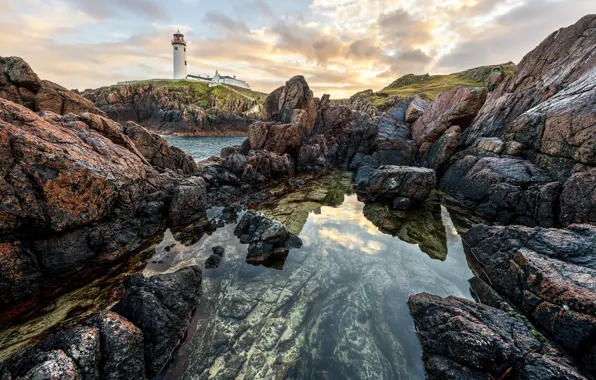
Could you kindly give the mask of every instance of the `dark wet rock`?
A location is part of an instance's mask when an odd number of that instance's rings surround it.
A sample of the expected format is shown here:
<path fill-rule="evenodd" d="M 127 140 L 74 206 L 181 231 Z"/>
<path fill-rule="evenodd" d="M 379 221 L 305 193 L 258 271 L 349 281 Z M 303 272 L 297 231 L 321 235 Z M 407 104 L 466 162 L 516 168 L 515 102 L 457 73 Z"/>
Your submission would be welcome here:
<path fill-rule="evenodd" d="M 165 365 L 183 337 L 187 327 L 187 322 L 196 306 L 201 289 L 201 283 L 202 279 L 201 270 L 198 266 L 191 266 L 170 274 L 165 274 L 146 278 L 141 275 L 132 276 L 126 285 L 126 292 L 118 304 L 114 306 L 113 310 L 126 318 L 136 325 L 142 332 L 144 339 L 144 355 L 147 374 L 150 377 L 155 375 Z"/>
<path fill-rule="evenodd" d="M 441 181 L 441 187 L 446 190 L 449 194 L 479 215 L 485 218 L 505 223 L 514 223 L 532 226 L 554 226 L 557 222 L 557 209 L 561 185 L 553 181 L 539 169 L 528 161 L 512 158 L 490 157 L 480 158 L 476 156 L 468 155 L 462 157 L 449 167 Z"/>
<path fill-rule="evenodd" d="M 373 200 L 387 199 L 391 200 L 398 196 L 409 198 L 413 203 L 419 203 L 425 200 L 436 185 L 436 176 L 434 170 L 425 168 L 398 166 L 382 166 L 372 172 L 368 177 L 364 178 L 360 177 L 361 181 L 357 182 L 357 191 L 368 199 Z"/>
<path fill-rule="evenodd" d="M 421 117 L 430 105 L 431 103 L 418 95 L 414 95 L 411 100 L 406 111 L 405 118 L 406 123 L 413 123 Z"/>
<path fill-rule="evenodd" d="M 132 122 L 127 122 L 124 129 L 124 134 L 131 139 L 141 154 L 154 166 L 164 169 L 180 170 L 185 174 L 194 174 L 198 169 L 194 159 L 189 155 L 177 147 L 170 146 L 168 142 L 162 137 L 145 129 L 139 125 Z"/>
<path fill-rule="evenodd" d="M 196 244 L 205 234 L 209 234 L 216 230 L 216 225 L 215 221 L 206 218 L 202 218 L 181 229 L 176 229 L 172 231 L 174 236 L 177 241 L 186 246 L 190 246 Z"/>
<path fill-rule="evenodd" d="M 238 214 L 243 208 L 239 204 L 235 204 L 224 207 L 218 219 L 218 227 L 221 227 L 231 223 L 235 223 L 237 219 Z"/>
<path fill-rule="evenodd" d="M 422 160 L 423 166 L 431 168 L 437 171 L 442 169 L 448 163 L 450 158 L 456 151 L 460 142 L 461 132 L 461 128 L 458 126 L 452 126 L 435 142 L 433 144 L 424 154 Z"/>
<path fill-rule="evenodd" d="M 145 379 L 145 363 L 143 351 L 143 334 L 140 329 L 119 314 L 109 311 L 105 311 L 87 321 L 87 325 L 98 328 L 100 332 L 101 342 L 101 371 L 102 379 L 126 380 L 135 379 Z"/>
<path fill-rule="evenodd" d="M 537 227 L 533 228 L 522 226 L 489 226 L 481 225 L 471 229 L 461 237 L 471 253 L 482 255 L 482 257 L 491 257 L 497 260 L 504 260 L 520 248 L 527 248 L 548 257 L 565 261 L 569 263 L 596 269 L 596 256 L 593 249 L 596 245 L 596 227 L 585 225 L 573 225 L 566 229 L 543 228 Z"/>
<path fill-rule="evenodd" d="M 469 280 L 471 293 L 476 301 L 489 306 L 508 312 L 514 312 L 514 309 L 507 300 L 503 298 L 500 294 L 493 289 L 484 281 L 478 277 L 474 277 Z"/>
<path fill-rule="evenodd" d="M 222 165 L 218 164 L 214 164 L 212 165 L 208 165 L 204 167 L 199 171 L 199 175 L 210 185 L 214 187 L 218 187 L 227 185 L 238 186 L 240 182 L 239 178 Z"/>
<path fill-rule="evenodd" d="M 84 379 L 78 369 L 75 362 L 61 350 L 56 350 L 41 354 L 39 357 L 40 363 L 32 368 L 23 376 L 18 378 L 25 380 L 43 380 L 47 379 L 58 380 L 82 380 Z"/>
<path fill-rule="evenodd" d="M 408 104 L 406 100 L 402 100 L 392 108 L 380 116 L 377 122 L 377 132 L 374 144 L 374 148 L 377 152 L 377 156 L 381 165 L 413 165 L 418 151 L 411 134 L 410 128 L 405 121 L 405 115 Z"/>
<path fill-rule="evenodd" d="M 222 148 L 220 152 L 220 156 L 223 160 L 232 154 L 237 153 L 241 150 L 241 145 L 234 145 L 236 146 L 231 146 Z"/>
<path fill-rule="evenodd" d="M 560 199 L 560 206 L 561 212 L 560 216 L 561 224 L 566 225 L 574 223 L 585 223 L 596 224 L 596 167 L 591 170 L 574 174 L 564 184 Z"/>
<path fill-rule="evenodd" d="M 553 337 L 556 342 L 573 353 L 579 361 L 584 363 L 585 370 L 593 376 L 595 368 L 590 363 L 594 349 L 593 337 L 596 332 L 596 259 L 593 248 L 596 241 L 596 228 L 588 225 L 573 225 L 568 230 L 532 228 L 518 226 L 500 227 L 490 227 L 480 226 L 472 229 L 463 236 L 466 250 L 473 258 L 479 269 L 479 276 L 492 285 L 498 291 L 530 317 L 541 330 Z"/>
<path fill-rule="evenodd" d="M 398 210 L 408 210 L 411 206 L 411 201 L 409 198 L 403 197 L 395 197 L 393 201 L 393 209 Z"/>
<path fill-rule="evenodd" d="M 15 378 L 20 378 L 28 373 L 36 373 L 41 374 L 40 369 L 52 367 L 65 369 L 72 367 L 70 363 L 74 362 L 79 378 L 86 380 L 100 380 L 100 360 L 101 356 L 100 343 L 100 333 L 97 328 L 85 327 L 74 327 L 51 336 L 41 343 L 21 356 L 13 359 L 8 363 L 7 367 Z M 39 365 L 47 361 L 55 362 L 51 364 L 47 364 Z M 48 355 L 54 358 L 48 360 Z"/>
<path fill-rule="evenodd" d="M 241 178 L 243 182 L 247 183 L 254 186 L 261 186 L 292 176 L 294 173 L 294 166 L 291 157 L 287 154 L 282 156 L 266 151 L 251 151 L 248 157 L 248 163 Z"/>
<path fill-rule="evenodd" d="M 223 259 L 223 257 L 215 254 L 212 254 L 205 262 L 205 269 L 214 269 L 219 267 Z"/>
<path fill-rule="evenodd" d="M 249 245 L 246 261 L 250 263 L 259 263 L 267 259 L 277 250 L 283 248 L 287 249 L 292 248 L 298 248 L 302 246 L 302 241 L 295 235 L 289 232 L 284 225 L 277 221 L 268 218 L 264 215 L 249 210 L 244 215 L 237 225 L 234 231 L 234 235 L 240 238 L 241 243 Z"/>
<path fill-rule="evenodd" d="M 443 298 L 425 293 L 410 296 L 408 304 L 416 326 L 418 336 L 422 344 L 425 366 L 429 379 L 484 379 L 490 376 L 497 378 L 507 375 L 517 379 L 585 379 L 562 353 L 541 338 L 541 334 L 523 319 L 498 309 L 466 300 L 453 297 Z"/>
<path fill-rule="evenodd" d="M 425 152 L 431 147 L 433 143 L 439 139 L 446 130 L 453 126 L 459 126 L 463 132 L 472 122 L 480 109 L 486 100 L 486 89 L 463 87 L 458 87 L 450 91 L 439 94 L 436 100 L 412 126 L 412 135 L 421 153 Z"/>
<path fill-rule="evenodd" d="M 391 209 L 388 205 L 377 203 L 373 203 L 365 204 L 363 211 L 365 217 L 375 225 L 383 233 L 398 237 L 401 240 L 411 244 L 417 244 L 422 252 L 428 254 L 431 258 L 439 260 L 446 260 L 448 251 L 445 228 L 441 219 L 441 206 L 440 201 L 437 195 L 433 193 L 430 197 L 417 208 L 409 211 L 395 210 Z"/>
<path fill-rule="evenodd" d="M 88 266 L 114 260 L 138 247 L 144 240 L 169 226 L 186 223 L 204 213 L 205 187 L 200 178 L 188 178 L 171 170 L 159 171 L 148 163 L 132 142 L 123 132 L 123 126 L 101 116 L 87 113 L 79 115 L 70 114 L 63 117 L 51 113 L 36 114 L 19 105 L 0 99 L 0 185 L 3 195 L 3 201 L 0 207 L 0 238 L 3 254 L 8 260 L 7 266 L 12 267 L 0 280 L 4 291 L 0 299 L 7 301 L 35 291 L 45 281 L 69 274 Z"/>
<path fill-rule="evenodd" d="M 225 249 L 222 246 L 212 247 L 213 254 L 206 260 L 205 264 L 205 268 L 208 269 L 218 268 L 220 265 L 223 259 L 223 257 L 225 253 Z"/>

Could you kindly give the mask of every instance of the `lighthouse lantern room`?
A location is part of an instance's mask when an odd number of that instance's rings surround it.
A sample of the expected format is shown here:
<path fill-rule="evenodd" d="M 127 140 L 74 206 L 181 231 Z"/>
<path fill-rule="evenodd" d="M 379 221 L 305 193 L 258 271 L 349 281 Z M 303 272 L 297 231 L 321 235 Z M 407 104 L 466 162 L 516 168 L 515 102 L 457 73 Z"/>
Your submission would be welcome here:
<path fill-rule="evenodd" d="M 172 42 L 173 49 L 173 53 L 174 79 L 185 79 L 187 75 L 187 69 L 186 46 L 186 42 L 184 39 L 184 35 L 179 32 L 175 33 Z"/>

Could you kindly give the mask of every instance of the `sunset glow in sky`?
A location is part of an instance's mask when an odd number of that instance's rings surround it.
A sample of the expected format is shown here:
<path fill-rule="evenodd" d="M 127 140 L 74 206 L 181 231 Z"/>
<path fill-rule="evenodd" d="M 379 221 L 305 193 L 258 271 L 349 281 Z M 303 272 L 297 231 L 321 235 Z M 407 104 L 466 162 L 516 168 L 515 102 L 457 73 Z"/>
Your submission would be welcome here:
<path fill-rule="evenodd" d="M 189 74 L 212 75 L 217 68 L 223 75 L 234 75 L 249 82 L 254 90 L 270 92 L 295 74 L 304 75 L 317 96 L 328 93 L 335 97 L 344 97 L 368 88 L 379 90 L 400 76 L 409 73 L 450 73 L 482 65 L 518 61 L 553 31 L 573 23 L 586 14 L 595 11 L 593 0 L 272 0 L 101 0 L 0 0 L 0 56 L 19 56 L 25 59 L 41 77 L 71 88 L 93 88 L 128 80 L 172 77 L 171 36 L 178 28 L 187 36 Z"/>

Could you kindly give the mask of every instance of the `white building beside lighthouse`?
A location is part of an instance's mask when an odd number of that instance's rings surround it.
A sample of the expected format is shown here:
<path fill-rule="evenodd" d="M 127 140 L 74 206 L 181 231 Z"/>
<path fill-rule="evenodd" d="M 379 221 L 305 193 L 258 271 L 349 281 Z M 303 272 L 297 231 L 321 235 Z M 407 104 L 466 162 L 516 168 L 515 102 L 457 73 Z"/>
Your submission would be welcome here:
<path fill-rule="evenodd" d="M 184 79 L 187 77 L 187 73 L 186 42 L 184 39 L 184 35 L 178 30 L 178 32 L 174 34 L 174 37 L 172 41 L 173 51 L 173 57 L 174 79 Z"/>

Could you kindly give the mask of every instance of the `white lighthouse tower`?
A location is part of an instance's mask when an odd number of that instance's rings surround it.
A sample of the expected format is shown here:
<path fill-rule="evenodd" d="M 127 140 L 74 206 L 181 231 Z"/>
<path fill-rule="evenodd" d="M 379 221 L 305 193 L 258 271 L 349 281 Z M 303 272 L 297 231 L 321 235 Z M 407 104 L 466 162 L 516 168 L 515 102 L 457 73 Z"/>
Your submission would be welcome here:
<path fill-rule="evenodd" d="M 178 32 L 174 34 L 174 37 L 172 41 L 173 51 L 174 79 L 185 79 L 187 75 L 187 69 L 186 46 L 186 41 L 184 40 L 184 36 L 178 29 Z"/>

